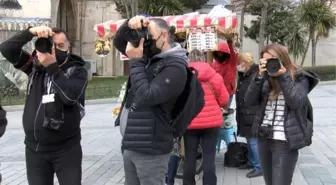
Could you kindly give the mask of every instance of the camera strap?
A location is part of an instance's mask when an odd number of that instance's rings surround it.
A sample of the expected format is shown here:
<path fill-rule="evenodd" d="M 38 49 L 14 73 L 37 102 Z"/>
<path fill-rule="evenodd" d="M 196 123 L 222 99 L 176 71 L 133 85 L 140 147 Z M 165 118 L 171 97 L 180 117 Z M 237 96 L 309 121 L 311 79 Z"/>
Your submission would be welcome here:
<path fill-rule="evenodd" d="M 275 107 L 273 111 L 272 127 L 273 132 L 274 130 L 274 124 L 276 116 L 277 109 L 278 107 L 277 108 L 278 104 L 278 98 L 279 100 L 278 96 L 275 101 L 277 101 L 275 103 Z"/>
<path fill-rule="evenodd" d="M 52 82 L 50 79 L 48 79 L 47 84 L 47 95 L 43 95 L 42 98 L 42 102 L 43 104 L 50 103 L 54 102 L 55 100 L 54 93 L 50 94 L 51 90 Z"/>

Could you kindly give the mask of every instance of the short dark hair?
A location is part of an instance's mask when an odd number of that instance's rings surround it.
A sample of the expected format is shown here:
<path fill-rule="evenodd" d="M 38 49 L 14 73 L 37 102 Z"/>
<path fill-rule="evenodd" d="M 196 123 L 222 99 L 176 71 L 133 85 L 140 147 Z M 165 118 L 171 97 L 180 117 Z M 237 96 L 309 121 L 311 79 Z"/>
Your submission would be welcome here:
<path fill-rule="evenodd" d="M 171 32 L 171 28 L 167 23 L 166 21 L 160 18 L 151 18 L 150 21 L 153 21 L 159 28 L 164 30 L 167 31 L 168 35 L 168 42 L 171 46 L 174 42 L 173 36 Z"/>
<path fill-rule="evenodd" d="M 70 43 L 70 36 L 69 35 L 64 29 L 55 27 L 56 28 L 52 28 L 52 31 L 56 34 L 58 34 L 63 33 L 66 37 L 66 38 Z"/>

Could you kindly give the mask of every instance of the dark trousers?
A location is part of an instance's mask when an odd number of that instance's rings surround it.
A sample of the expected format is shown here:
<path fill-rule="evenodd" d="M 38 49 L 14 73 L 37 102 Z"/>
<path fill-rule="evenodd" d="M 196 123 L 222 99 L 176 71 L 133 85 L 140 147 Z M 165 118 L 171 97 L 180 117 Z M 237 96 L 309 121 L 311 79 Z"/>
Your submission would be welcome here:
<path fill-rule="evenodd" d="M 171 155 L 169 161 L 168 165 L 168 169 L 166 183 L 168 185 L 174 185 L 175 181 L 175 179 L 179 165 L 180 159 L 180 157 L 176 155 Z"/>
<path fill-rule="evenodd" d="M 196 164 L 196 160 L 198 152 L 198 146 L 201 139 L 201 145 L 203 149 L 203 185 L 217 185 L 216 169 L 215 164 L 216 146 L 217 140 L 219 133 L 219 128 L 208 128 L 210 129 L 187 130 L 184 135 L 185 151 L 185 158 L 183 176 L 183 185 L 195 185 Z"/>
<path fill-rule="evenodd" d="M 263 173 L 264 178 L 266 185 L 291 185 L 293 175 L 298 158 L 298 150 L 289 150 L 289 146 L 287 142 L 283 141 L 275 140 L 270 139 L 258 138 L 258 146 L 259 150 L 260 162 Z"/>
<path fill-rule="evenodd" d="M 81 185 L 82 171 L 82 149 L 80 144 L 77 144 L 69 148 L 58 151 L 52 152 L 36 152 L 26 147 L 26 162 L 27 176 L 29 185 L 54 185 L 54 176 L 55 172 L 58 179 L 60 185 Z"/>

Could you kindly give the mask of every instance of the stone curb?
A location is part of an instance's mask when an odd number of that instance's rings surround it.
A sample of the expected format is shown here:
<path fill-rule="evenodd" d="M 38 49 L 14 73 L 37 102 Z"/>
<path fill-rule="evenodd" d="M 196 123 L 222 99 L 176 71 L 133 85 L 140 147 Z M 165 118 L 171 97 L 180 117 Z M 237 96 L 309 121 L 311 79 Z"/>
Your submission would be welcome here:
<path fill-rule="evenodd" d="M 318 84 L 321 85 L 335 85 L 336 84 L 336 80 L 331 80 L 333 81 L 322 81 Z"/>
<path fill-rule="evenodd" d="M 85 105 L 89 105 L 104 104 L 117 103 L 117 99 L 119 98 L 110 98 L 106 99 L 100 99 L 90 100 L 86 100 Z M 8 112 L 15 111 L 22 111 L 24 107 L 24 105 L 15 105 L 11 106 L 6 106 L 2 107 Z"/>
<path fill-rule="evenodd" d="M 88 100 L 86 101 L 86 105 L 90 105 L 103 104 L 117 103 L 117 99 L 119 98 L 110 98 L 106 99 L 102 99 Z M 13 106 L 4 106 L 4 108 L 5 110 L 10 112 L 11 111 L 22 111 L 24 106 L 25 105 L 15 105 Z M 318 84 L 321 85 L 336 85 L 336 80 L 332 81 L 322 81 Z"/>

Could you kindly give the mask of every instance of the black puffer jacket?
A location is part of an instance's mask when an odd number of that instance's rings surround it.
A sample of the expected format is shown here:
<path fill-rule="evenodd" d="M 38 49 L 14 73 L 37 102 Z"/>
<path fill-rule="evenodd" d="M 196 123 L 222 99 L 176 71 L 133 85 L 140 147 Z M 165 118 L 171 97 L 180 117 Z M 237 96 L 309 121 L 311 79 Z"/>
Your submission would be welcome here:
<path fill-rule="evenodd" d="M 297 150 L 302 148 L 311 144 L 311 139 L 313 130 L 312 125 L 312 120 L 308 120 L 308 111 L 310 104 L 308 97 L 308 93 L 317 85 L 319 81 L 318 77 L 314 73 L 306 71 L 299 71 L 295 74 L 295 78 L 294 82 L 288 72 L 283 75 L 275 78 L 279 81 L 281 90 L 284 96 L 285 102 L 285 108 L 284 129 L 287 141 L 291 150 Z M 261 105 L 256 114 L 256 118 L 254 122 L 254 128 L 258 128 L 258 125 L 262 125 L 265 110 L 270 90 L 269 85 L 269 81 L 262 78 L 261 79 L 255 78 L 250 85 L 247 92 L 245 96 L 245 103 L 250 106 Z M 257 132 L 255 129 L 253 132 Z"/>
<path fill-rule="evenodd" d="M 25 142 L 26 146 L 36 151 L 55 151 L 79 143 L 81 139 L 80 126 L 81 117 L 80 112 L 80 108 L 77 104 L 85 91 L 87 83 L 87 70 L 83 67 L 85 63 L 81 57 L 72 54 L 68 56 L 68 59 L 62 63 L 54 63 L 45 68 L 42 68 L 35 65 L 36 58 L 34 54 L 30 54 L 21 48 L 35 37 L 27 30 L 18 33 L 0 45 L 0 51 L 5 58 L 17 68 L 26 73 L 29 77 L 26 100 L 22 120 L 25 133 Z M 52 110 L 53 108 L 48 105 L 52 104 L 63 110 L 52 112 L 62 113 L 64 123 L 59 131 L 49 129 L 42 126 L 46 116 L 47 109 Z M 51 82 L 51 87 L 54 91 L 55 97 L 55 102 L 46 104 L 42 104 L 42 96 L 47 94 L 47 83 Z M 66 75 L 67 69 L 75 67 L 70 76 Z"/>
<path fill-rule="evenodd" d="M 251 67 L 248 71 L 244 73 L 242 72 L 238 72 L 238 79 L 237 88 L 235 96 L 236 100 L 236 119 L 238 127 L 238 134 L 242 137 L 251 137 L 252 135 L 252 127 L 255 116 L 258 109 L 258 106 L 250 106 L 246 105 L 245 100 L 244 102 L 245 95 L 251 82 L 254 78 L 258 72 L 258 65 L 255 64 L 251 66 Z"/>

